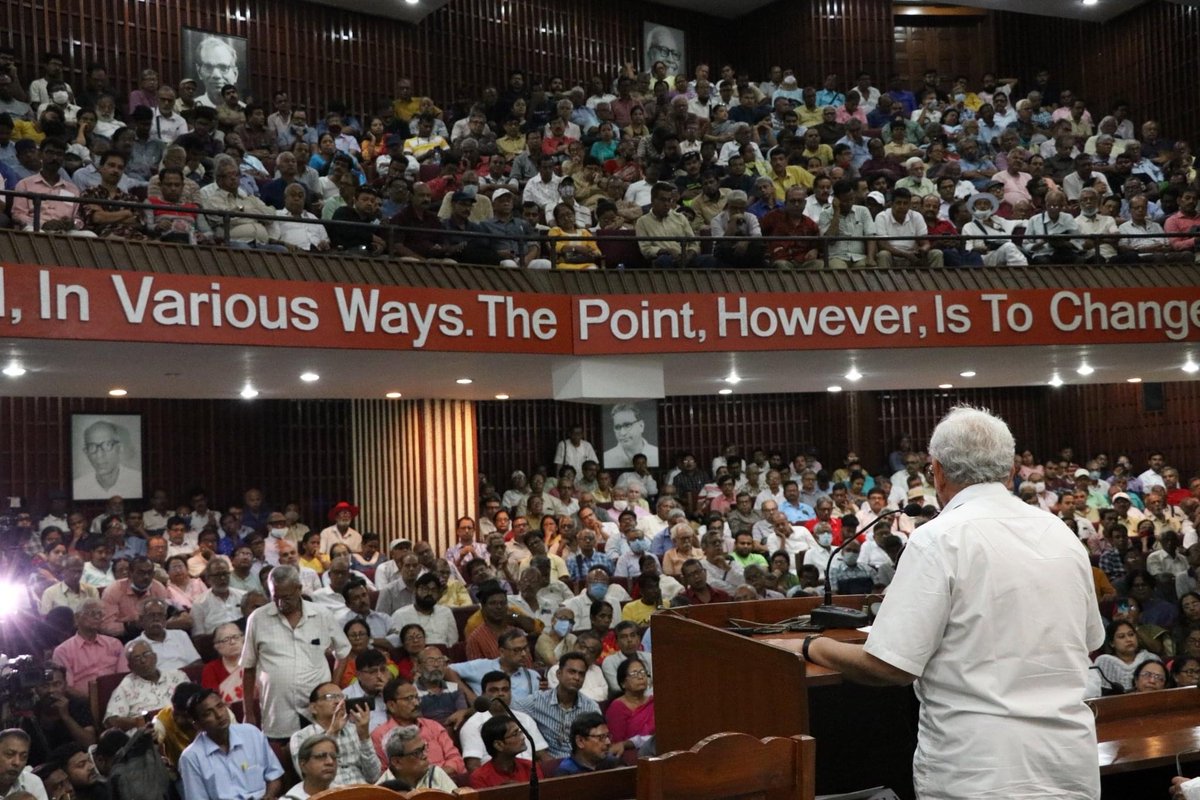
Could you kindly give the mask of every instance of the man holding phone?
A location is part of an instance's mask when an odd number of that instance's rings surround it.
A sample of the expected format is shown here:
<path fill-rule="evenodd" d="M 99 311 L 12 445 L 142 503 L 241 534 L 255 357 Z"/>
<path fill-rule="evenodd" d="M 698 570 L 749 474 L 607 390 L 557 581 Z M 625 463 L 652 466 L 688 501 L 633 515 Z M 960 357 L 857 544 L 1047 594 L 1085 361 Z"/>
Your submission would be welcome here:
<path fill-rule="evenodd" d="M 369 714 L 369 727 L 372 732 L 387 721 L 388 713 L 382 695 L 383 688 L 392 676 L 387 667 L 388 658 L 380 651 L 373 648 L 356 656 L 355 663 L 357 680 L 345 689 L 348 707 L 352 709 L 358 707 L 366 709 Z"/>
<path fill-rule="evenodd" d="M 300 774 L 298 753 L 302 744 L 311 736 L 326 735 L 333 737 L 338 743 L 338 769 L 331 787 L 374 783 L 382 771 L 370 738 L 370 712 L 365 704 L 353 704 L 335 682 L 325 682 L 314 688 L 309 696 L 308 714 L 315 722 L 299 730 L 290 737 L 289 749 L 296 771 Z"/>

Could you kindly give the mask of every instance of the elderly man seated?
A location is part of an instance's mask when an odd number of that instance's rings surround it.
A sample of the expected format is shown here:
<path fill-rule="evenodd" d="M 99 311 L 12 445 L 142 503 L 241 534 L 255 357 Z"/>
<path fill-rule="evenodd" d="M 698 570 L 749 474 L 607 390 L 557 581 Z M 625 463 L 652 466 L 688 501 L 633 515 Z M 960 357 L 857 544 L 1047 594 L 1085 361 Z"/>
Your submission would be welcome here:
<path fill-rule="evenodd" d="M 1026 256 L 1011 238 L 1016 222 L 995 215 L 1000 203 L 994 195 L 986 192 L 981 192 L 972 196 L 968 201 L 968 206 L 973 218 L 962 227 L 963 236 L 977 236 L 981 238 L 968 240 L 965 244 L 965 249 L 982 257 L 985 266 L 1005 265 L 1012 266 L 1023 266 L 1029 264 Z"/>
<path fill-rule="evenodd" d="M 725 199 L 725 208 L 713 218 L 711 224 L 712 236 L 718 240 L 715 246 L 715 258 L 725 267 L 759 268 L 762 264 L 765 247 L 762 241 L 753 241 L 750 237 L 762 237 L 762 232 L 758 218 L 747 211 L 748 199 L 746 193 L 740 190 L 731 190 Z M 739 237 L 738 241 L 718 241 L 726 237 Z"/>
<path fill-rule="evenodd" d="M 239 186 L 241 174 L 238 164 L 232 157 L 221 154 L 214 161 L 215 183 L 201 192 L 201 206 L 205 211 L 226 212 L 235 212 L 227 218 L 219 214 L 205 214 L 201 216 L 201 227 L 214 232 L 215 238 L 232 247 L 260 249 L 286 253 L 287 247 L 270 241 L 269 221 L 236 216 L 237 212 L 266 216 L 275 216 L 275 211 L 261 200 L 248 194 Z"/>
<path fill-rule="evenodd" d="M 150 643 L 142 639 L 136 639 L 125 646 L 125 655 L 131 671 L 114 690 L 104 713 L 104 725 L 129 731 L 143 727 L 149 718 L 171 703 L 171 696 L 177 686 L 187 681 L 186 675 L 178 670 L 165 670 L 158 667 L 157 656 Z"/>

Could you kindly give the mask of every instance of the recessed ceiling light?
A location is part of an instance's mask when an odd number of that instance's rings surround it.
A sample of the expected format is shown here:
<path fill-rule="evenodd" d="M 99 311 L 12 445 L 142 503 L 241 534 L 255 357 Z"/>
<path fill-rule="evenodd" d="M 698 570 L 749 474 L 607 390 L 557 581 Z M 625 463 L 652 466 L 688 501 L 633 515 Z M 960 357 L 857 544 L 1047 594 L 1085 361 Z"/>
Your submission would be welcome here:
<path fill-rule="evenodd" d="M 385 397 L 388 399 L 398 399 L 402 397 L 402 393 L 394 391 L 386 393 Z"/>
<path fill-rule="evenodd" d="M 1048 383 L 1053 387 L 1061 387 L 1064 383 L 1060 376 L 1056 374 L 1052 378 Z"/>
<path fill-rule="evenodd" d="M 839 385 L 832 385 L 827 387 L 827 391 L 831 393 L 838 393 L 842 391 L 842 387 Z"/>
<path fill-rule="evenodd" d="M 26 374 L 27 370 L 14 361 L 3 369 L 3 374 L 9 377 L 19 377 Z"/>
<path fill-rule="evenodd" d="M 320 378 L 319 374 L 310 371 L 300 374 L 300 379 L 305 382 L 317 382 Z"/>
<path fill-rule="evenodd" d="M 497 394 L 496 396 L 495 394 L 495 399 L 500 400 L 507 400 L 511 398 L 508 394 Z"/>
<path fill-rule="evenodd" d="M 843 376 L 849 381 L 855 382 L 861 379 L 864 376 L 855 368 L 851 368 L 851 370 Z"/>
<path fill-rule="evenodd" d="M 974 371 L 967 370 L 969 371 L 964 371 L 960 373 L 960 376 L 966 378 L 971 378 L 975 377 L 977 373 Z"/>
<path fill-rule="evenodd" d="M 953 388 L 953 384 L 947 383 L 943 383 L 938 385 L 939 390 L 940 389 L 949 389 Z"/>
<path fill-rule="evenodd" d="M 469 378 L 460 378 L 456 380 L 456 384 L 463 385 L 468 385 L 473 383 L 473 380 Z"/>
<path fill-rule="evenodd" d="M 1082 4 L 1085 6 L 1093 6 L 1098 4 L 1099 0 L 1082 0 Z"/>
<path fill-rule="evenodd" d="M 1090 375 L 1094 373 L 1094 368 L 1084 362 L 1077 370 L 1077 373 L 1082 376 L 1086 376 Z"/>
<path fill-rule="evenodd" d="M 108 391 L 108 395 L 115 397 L 123 397 L 128 394 L 127 390 L 122 388 L 114 388 Z"/>
<path fill-rule="evenodd" d="M 419 4 L 419 0 L 405 0 L 406 3 L 411 6 L 414 6 Z"/>
<path fill-rule="evenodd" d="M 1200 365 L 1197 364 L 1189 358 L 1189 359 L 1181 368 L 1184 372 L 1189 373 L 1195 373 L 1200 371 Z"/>
<path fill-rule="evenodd" d="M 1134 377 L 1127 379 L 1128 384 L 1129 383 L 1141 383 L 1142 381 L 1143 380 L 1139 377 Z"/>
<path fill-rule="evenodd" d="M 244 399 L 253 399 L 259 396 L 259 391 L 247 384 L 240 393 L 240 396 Z"/>
<path fill-rule="evenodd" d="M 724 379 L 726 383 L 736 385 L 742 381 L 741 377 L 735 373 L 731 373 L 729 376 Z"/>
<path fill-rule="evenodd" d="M 733 390 L 729 388 L 723 388 L 716 392 L 720 395 L 728 395 L 732 394 Z"/>

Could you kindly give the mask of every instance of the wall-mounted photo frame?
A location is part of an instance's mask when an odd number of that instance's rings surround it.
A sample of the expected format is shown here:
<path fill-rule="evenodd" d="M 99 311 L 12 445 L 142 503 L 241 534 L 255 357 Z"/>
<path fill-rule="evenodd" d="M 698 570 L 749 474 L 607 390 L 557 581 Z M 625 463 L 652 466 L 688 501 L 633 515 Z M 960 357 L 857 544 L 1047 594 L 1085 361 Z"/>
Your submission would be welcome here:
<path fill-rule="evenodd" d="M 72 496 L 74 501 L 106 500 L 118 495 L 125 499 L 141 499 L 144 495 L 142 472 L 142 415 L 126 414 L 71 414 Z"/>

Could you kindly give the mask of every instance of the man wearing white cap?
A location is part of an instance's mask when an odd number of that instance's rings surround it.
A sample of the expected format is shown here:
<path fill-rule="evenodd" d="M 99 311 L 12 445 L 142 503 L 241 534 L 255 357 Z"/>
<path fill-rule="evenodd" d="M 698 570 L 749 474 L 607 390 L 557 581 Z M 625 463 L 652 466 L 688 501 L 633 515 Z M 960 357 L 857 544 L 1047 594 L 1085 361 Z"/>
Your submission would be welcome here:
<path fill-rule="evenodd" d="M 907 173 L 905 177 L 897 181 L 894 188 L 904 188 L 910 191 L 913 197 L 920 198 L 930 194 L 937 194 L 936 186 L 930 179 L 925 176 L 926 165 L 920 156 L 912 156 L 904 162 Z"/>
<path fill-rule="evenodd" d="M 485 231 L 496 236 L 491 242 L 501 266 L 512 267 L 524 266 L 531 269 L 551 269 L 550 260 L 541 257 L 541 250 L 537 234 L 532 225 L 522 218 L 513 216 L 515 196 L 510 189 L 502 187 L 495 190 L 491 199 L 494 214 L 494 218 L 480 223 Z"/>
<path fill-rule="evenodd" d="M 968 201 L 968 206 L 973 218 L 962 227 L 963 236 L 977 236 L 981 238 L 968 240 L 965 245 L 966 251 L 978 253 L 983 259 L 984 265 L 991 267 L 1000 265 L 1015 266 L 1023 266 L 1029 264 L 1026 256 L 1011 238 L 1015 223 L 995 215 L 999 203 L 995 196 L 986 192 L 981 192 L 972 196 Z"/>

